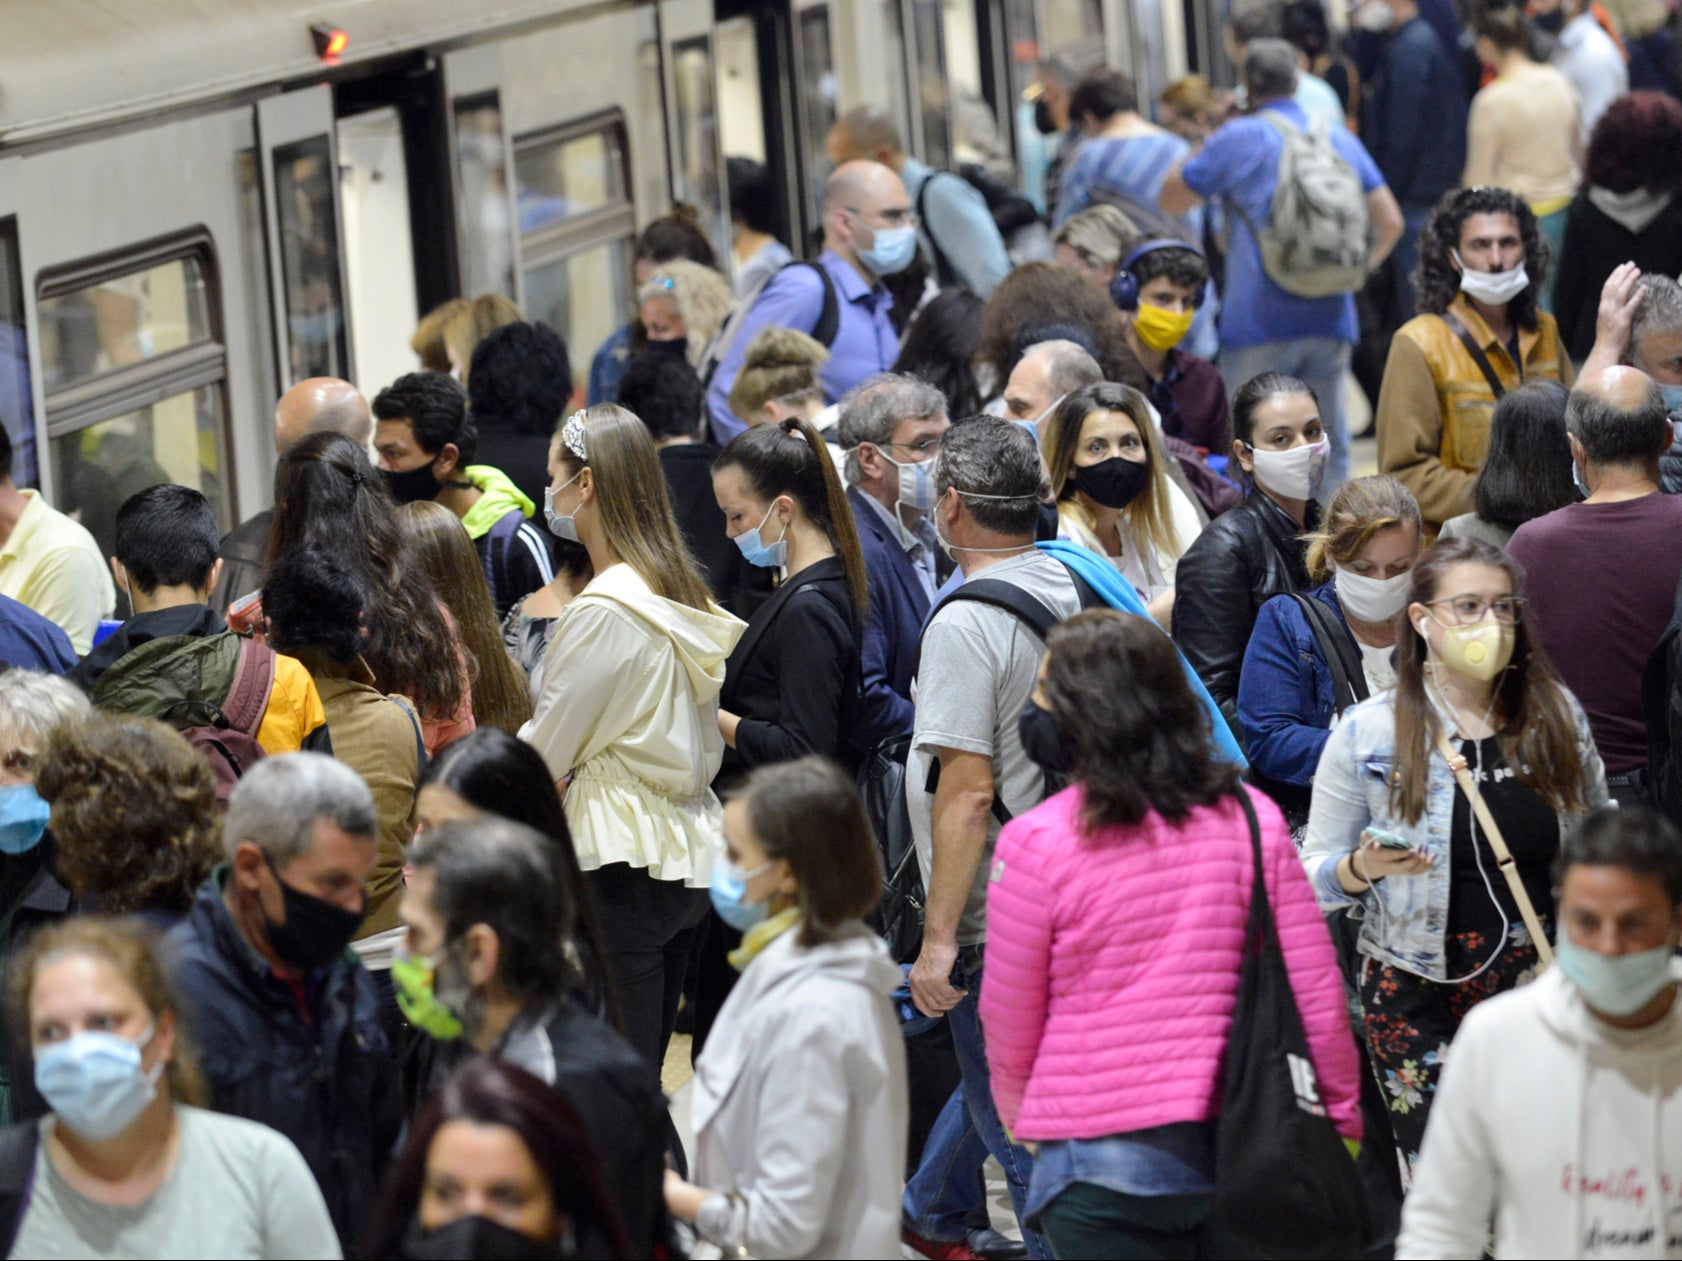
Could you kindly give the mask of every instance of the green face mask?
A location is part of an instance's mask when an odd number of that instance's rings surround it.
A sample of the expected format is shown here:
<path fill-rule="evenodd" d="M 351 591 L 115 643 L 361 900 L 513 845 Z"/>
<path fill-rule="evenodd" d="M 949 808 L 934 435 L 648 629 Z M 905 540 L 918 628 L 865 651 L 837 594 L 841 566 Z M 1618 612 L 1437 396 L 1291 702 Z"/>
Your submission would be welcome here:
<path fill-rule="evenodd" d="M 415 956 L 400 944 L 395 953 L 390 970 L 399 1009 L 411 1025 L 439 1041 L 453 1041 L 463 1036 L 464 1026 L 458 1013 L 435 994 L 436 971 L 436 956 Z"/>

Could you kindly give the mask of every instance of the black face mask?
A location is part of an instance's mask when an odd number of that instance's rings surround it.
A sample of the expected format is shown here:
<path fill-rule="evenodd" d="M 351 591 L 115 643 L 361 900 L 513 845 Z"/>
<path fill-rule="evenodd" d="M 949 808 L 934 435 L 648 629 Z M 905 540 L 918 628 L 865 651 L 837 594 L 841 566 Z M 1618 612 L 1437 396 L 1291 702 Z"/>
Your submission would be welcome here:
<path fill-rule="evenodd" d="M 405 1235 L 402 1254 L 413 1261 L 458 1261 L 567 1261 L 578 1253 L 568 1233 L 555 1243 L 537 1241 L 484 1217 L 466 1216 L 432 1231 L 425 1231 L 416 1222 Z"/>
<path fill-rule="evenodd" d="M 1535 16 L 1531 21 L 1540 29 L 1551 34 L 1558 35 L 1563 28 L 1565 16 L 1562 7 L 1551 12 Z"/>
<path fill-rule="evenodd" d="M 1061 735 L 1054 714 L 1038 705 L 1030 698 L 1023 708 L 1019 717 L 1019 736 L 1024 752 L 1032 762 L 1054 775 L 1069 775 L 1072 768 L 1066 755 Z"/>
<path fill-rule="evenodd" d="M 265 860 L 281 889 L 285 914 L 284 922 L 278 924 L 265 918 L 270 945 L 283 961 L 307 971 L 324 966 L 342 955 L 364 920 L 366 908 L 350 911 L 294 888 L 282 880 L 271 859 L 265 854 Z"/>
<path fill-rule="evenodd" d="M 429 462 L 412 470 L 397 471 L 386 469 L 380 470 L 396 502 L 402 504 L 434 499 L 444 487 L 433 471 L 433 462 Z"/>
<path fill-rule="evenodd" d="M 649 353 L 682 358 L 686 356 L 688 346 L 687 339 L 681 338 L 657 339 L 649 338 L 646 342 L 646 348 Z"/>
<path fill-rule="evenodd" d="M 1036 101 L 1034 109 L 1034 124 L 1038 132 L 1043 135 L 1055 135 L 1059 130 L 1049 105 L 1042 97 Z"/>
<path fill-rule="evenodd" d="M 1075 487 L 1103 507 L 1119 510 L 1125 508 L 1142 493 L 1150 481 L 1151 471 L 1148 463 L 1140 463 L 1120 457 L 1113 457 L 1094 465 L 1070 468 L 1070 478 Z"/>

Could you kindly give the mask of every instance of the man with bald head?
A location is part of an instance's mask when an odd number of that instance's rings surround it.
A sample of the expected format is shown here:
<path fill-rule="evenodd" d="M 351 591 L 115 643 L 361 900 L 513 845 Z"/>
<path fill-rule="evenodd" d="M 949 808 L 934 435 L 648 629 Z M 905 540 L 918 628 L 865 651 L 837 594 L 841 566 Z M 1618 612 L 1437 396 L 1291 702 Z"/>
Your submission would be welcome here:
<path fill-rule="evenodd" d="M 373 434 L 373 419 L 368 403 L 356 387 L 341 379 L 320 377 L 302 380 L 281 396 L 274 413 L 274 440 L 277 457 L 304 438 L 315 432 L 336 432 L 367 448 Z M 269 535 L 274 512 L 267 508 L 235 528 L 221 540 L 222 573 L 209 598 L 210 608 L 226 612 L 231 604 L 259 590 L 266 576 Z M 239 629 L 237 614 L 229 620 Z"/>
<path fill-rule="evenodd" d="M 1659 385 L 1635 367 L 1615 366 L 1590 372 L 1578 381 L 1567 406 L 1567 426 L 1576 476 L 1587 498 L 1520 526 L 1507 550 L 1526 570 L 1528 603 L 1522 615 L 1565 681 L 1583 705 L 1605 766 L 1611 795 L 1622 802 L 1640 798 L 1648 756 L 1642 706 L 1642 678 L 1647 661 L 1670 620 L 1682 572 L 1682 497 L 1660 494 L 1659 459 L 1671 443 L 1672 431 Z"/>
<path fill-rule="evenodd" d="M 904 152 L 898 129 L 884 112 L 866 105 L 847 112 L 834 124 L 826 140 L 826 151 L 836 165 L 865 158 L 888 166 L 898 174 L 920 220 L 922 238 L 935 265 L 937 281 L 943 287 L 959 283 L 985 299 L 1011 268 L 1008 250 L 983 194 L 960 175 L 932 168 Z"/>
<path fill-rule="evenodd" d="M 729 392 L 742 365 L 746 349 L 760 329 L 773 325 L 791 328 L 816 338 L 828 348 L 830 357 L 819 372 L 826 402 L 834 402 L 860 381 L 890 368 L 898 355 L 898 338 L 888 314 L 893 302 L 880 278 L 902 271 L 916 254 L 917 240 L 913 211 L 903 183 L 891 168 L 874 161 L 850 161 L 838 167 L 827 181 L 823 203 L 824 248 L 815 262 L 789 264 L 768 281 L 743 320 L 709 384 L 706 398 L 713 436 L 722 445 L 746 427 L 729 406 Z"/>
<path fill-rule="evenodd" d="M 1043 441 L 1046 420 L 1052 406 L 1073 391 L 1103 381 L 1103 372 L 1093 356 L 1078 343 L 1068 340 L 1049 340 L 1033 344 L 1025 351 L 1010 374 L 1003 395 L 1007 418 L 1035 426 L 1037 438 Z"/>

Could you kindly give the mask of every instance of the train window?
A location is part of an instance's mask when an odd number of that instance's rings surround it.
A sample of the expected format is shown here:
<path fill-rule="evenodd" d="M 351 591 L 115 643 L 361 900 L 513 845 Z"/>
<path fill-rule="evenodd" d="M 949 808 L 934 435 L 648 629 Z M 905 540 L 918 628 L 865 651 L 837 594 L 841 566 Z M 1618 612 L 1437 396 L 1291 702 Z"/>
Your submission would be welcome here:
<path fill-rule="evenodd" d="M 732 236 L 725 207 L 718 164 L 719 123 L 710 40 L 705 35 L 672 44 L 677 128 L 677 163 L 674 198 L 695 206 L 720 258 L 727 256 Z"/>
<path fill-rule="evenodd" d="M 1046 50 L 1050 52 L 1070 52 L 1094 42 L 1101 52 L 1104 31 L 1101 0 L 1042 0 L 1044 17 L 1043 38 Z"/>
<path fill-rule="evenodd" d="M 923 159 L 937 169 L 949 169 L 952 164 L 948 121 L 950 85 L 945 62 L 944 18 L 941 0 L 911 0 L 916 62 L 914 78 L 918 90 L 913 104 L 919 116 L 923 139 Z"/>
<path fill-rule="evenodd" d="M 36 477 L 34 411 L 29 369 L 27 334 L 15 218 L 0 219 L 0 424 L 4 425 L 13 447 L 12 474 L 18 485 L 33 485 Z"/>
<path fill-rule="evenodd" d="M 804 154 L 808 167 L 807 185 L 816 191 L 821 189 L 830 169 L 825 143 L 837 116 L 837 79 L 835 74 L 829 11 L 827 5 L 816 5 L 799 12 L 800 77 L 805 138 Z"/>
<path fill-rule="evenodd" d="M 632 306 L 629 256 L 637 224 L 631 196 L 624 116 L 617 110 L 515 140 L 515 164 L 526 314 L 532 319 L 546 322 L 566 337 L 576 381 L 582 381 L 596 347 L 618 326 Z"/>
<path fill-rule="evenodd" d="M 296 382 L 313 376 L 344 377 L 349 373 L 344 299 L 337 262 L 339 234 L 335 208 L 330 137 L 321 135 L 276 148 L 273 157 L 285 309 L 287 314 L 290 380 Z"/>
<path fill-rule="evenodd" d="M 116 510 L 127 497 L 152 484 L 173 482 L 198 488 L 209 498 L 224 529 L 232 523 L 233 507 L 226 451 L 226 364 L 214 260 L 208 239 L 201 232 L 41 274 L 36 284 L 53 502 L 63 510 L 75 513 L 107 553 L 113 548 Z"/>
<path fill-rule="evenodd" d="M 509 200 L 507 192 L 502 109 L 495 91 L 458 100 L 454 107 L 458 162 L 458 186 L 464 292 L 472 296 L 495 292 L 514 300 L 516 296 L 512 240 L 507 223 Z"/>
<path fill-rule="evenodd" d="M 916 152 L 917 129 L 907 110 L 907 75 L 905 51 L 904 13 L 902 0 L 883 0 L 882 32 L 884 41 L 880 59 L 881 71 L 885 81 L 887 115 L 905 135 L 908 151 Z"/>

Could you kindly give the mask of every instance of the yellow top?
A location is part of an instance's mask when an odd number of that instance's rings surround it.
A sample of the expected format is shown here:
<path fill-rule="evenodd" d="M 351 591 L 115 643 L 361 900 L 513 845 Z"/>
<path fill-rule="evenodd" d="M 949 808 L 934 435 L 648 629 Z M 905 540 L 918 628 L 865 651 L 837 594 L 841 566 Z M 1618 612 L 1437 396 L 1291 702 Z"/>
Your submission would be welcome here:
<path fill-rule="evenodd" d="M 29 502 L 0 551 L 0 593 L 17 600 L 63 628 L 78 656 L 89 653 L 98 621 L 111 616 L 115 609 L 115 587 L 107 565 L 90 533 L 78 522 L 49 506 L 36 490 L 22 490 Z"/>

